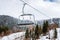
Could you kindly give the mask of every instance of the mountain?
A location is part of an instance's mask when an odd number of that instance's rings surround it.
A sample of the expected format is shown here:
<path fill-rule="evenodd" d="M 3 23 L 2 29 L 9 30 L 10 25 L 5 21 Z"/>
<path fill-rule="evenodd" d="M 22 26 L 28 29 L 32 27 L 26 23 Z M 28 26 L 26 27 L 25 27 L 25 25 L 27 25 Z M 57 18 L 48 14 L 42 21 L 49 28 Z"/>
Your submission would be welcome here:
<path fill-rule="evenodd" d="M 0 15 L 0 26 L 3 25 L 10 27 L 8 28 L 12 28 L 12 27 L 17 25 L 18 21 L 18 19 L 16 18 L 14 18 L 10 16 L 4 15 Z"/>
<path fill-rule="evenodd" d="M 54 18 L 50 19 L 47 19 L 48 23 L 50 24 L 54 22 L 54 23 L 58 24 L 59 28 L 60 26 L 60 18 Z M 41 21 L 37 21 L 37 23 L 38 25 L 42 25 L 43 27 L 43 22 L 46 20 L 39 20 Z"/>

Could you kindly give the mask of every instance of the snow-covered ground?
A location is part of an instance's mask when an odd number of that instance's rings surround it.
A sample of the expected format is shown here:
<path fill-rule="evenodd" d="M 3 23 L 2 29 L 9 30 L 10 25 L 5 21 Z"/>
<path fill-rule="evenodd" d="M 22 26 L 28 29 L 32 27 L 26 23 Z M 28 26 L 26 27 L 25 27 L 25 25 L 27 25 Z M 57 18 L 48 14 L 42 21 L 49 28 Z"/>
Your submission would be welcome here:
<path fill-rule="evenodd" d="M 16 40 L 20 39 L 18 40 L 23 39 L 21 37 L 25 35 L 25 32 L 17 32 L 19 33 L 14 33 L 7 36 L 5 36 L 2 38 L 0 38 L 0 40 Z"/>
<path fill-rule="evenodd" d="M 8 35 L 8 36 L 5 36 L 3 38 L 0 38 L 0 40 L 23 40 L 25 34 L 25 32 L 12 33 L 14 34 Z M 51 39 L 47 39 L 47 37 L 49 37 L 49 35 L 46 35 L 46 36 L 40 36 L 40 39 L 37 40 L 51 40 Z M 56 40 L 60 40 L 60 28 L 57 28 L 57 39 Z M 50 30 L 49 33 L 50 34 L 50 38 L 52 38 L 54 36 L 54 30 Z M 52 40 L 53 40 L 53 39 Z"/>
<path fill-rule="evenodd" d="M 37 40 L 49 40 L 49 39 L 46 38 L 49 37 L 50 34 L 50 37 L 51 39 L 50 40 L 54 40 L 54 39 L 52 39 L 54 35 L 54 30 L 53 29 L 49 31 L 49 35 L 44 36 L 40 37 L 40 39 Z M 57 28 L 57 39 L 56 40 L 60 40 L 60 28 Z"/>

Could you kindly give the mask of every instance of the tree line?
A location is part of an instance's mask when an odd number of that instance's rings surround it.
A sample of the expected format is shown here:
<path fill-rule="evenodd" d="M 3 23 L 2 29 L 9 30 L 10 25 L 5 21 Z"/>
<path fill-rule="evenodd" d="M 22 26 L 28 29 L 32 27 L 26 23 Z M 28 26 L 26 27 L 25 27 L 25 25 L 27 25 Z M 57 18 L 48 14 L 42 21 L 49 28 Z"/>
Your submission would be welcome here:
<path fill-rule="evenodd" d="M 36 25 L 36 27 L 31 29 L 33 30 L 32 31 L 27 28 L 25 35 L 26 40 L 27 38 L 31 38 L 29 39 L 33 38 L 31 39 L 33 40 L 39 39 L 39 37 L 42 33 L 44 37 L 46 34 L 47 34 L 49 25 L 48 21 L 44 21 L 43 26 L 43 27 Z M 56 27 L 54 33 L 54 38 L 57 38 L 57 32 Z"/>
<path fill-rule="evenodd" d="M 8 26 L 0 26 L 0 36 L 1 36 L 8 35 L 6 34 L 9 29 Z"/>

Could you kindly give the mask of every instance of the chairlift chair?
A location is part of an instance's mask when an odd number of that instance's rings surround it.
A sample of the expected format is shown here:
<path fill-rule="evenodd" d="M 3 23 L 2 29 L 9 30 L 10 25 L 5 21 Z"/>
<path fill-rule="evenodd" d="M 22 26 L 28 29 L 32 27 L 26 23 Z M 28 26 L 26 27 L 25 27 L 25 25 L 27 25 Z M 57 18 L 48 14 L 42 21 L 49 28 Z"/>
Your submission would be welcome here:
<path fill-rule="evenodd" d="M 34 24 L 35 20 L 35 16 L 31 14 L 26 14 L 25 15 L 24 10 L 26 3 L 23 4 L 22 13 L 24 13 L 18 17 L 20 18 L 20 16 L 24 17 L 22 16 L 30 16 L 30 20 L 32 15 L 33 17 L 34 22 L 29 22 L 25 23 L 27 22 L 23 23 L 19 23 L 18 25 L 30 25 Z M 23 19 L 24 21 L 24 18 Z"/>
<path fill-rule="evenodd" d="M 35 23 L 31 21 L 31 22 L 20 23 L 17 25 L 33 25 Z M 23 17 L 24 16 L 33 16 L 34 18 L 34 15 L 30 14 L 21 14 L 23 15 L 19 15 Z M 23 20 L 24 22 L 24 17 Z M 34 20 L 35 22 L 35 17 Z M 29 19 L 28 21 L 30 21 Z M 30 18 L 31 20 L 31 17 Z"/>

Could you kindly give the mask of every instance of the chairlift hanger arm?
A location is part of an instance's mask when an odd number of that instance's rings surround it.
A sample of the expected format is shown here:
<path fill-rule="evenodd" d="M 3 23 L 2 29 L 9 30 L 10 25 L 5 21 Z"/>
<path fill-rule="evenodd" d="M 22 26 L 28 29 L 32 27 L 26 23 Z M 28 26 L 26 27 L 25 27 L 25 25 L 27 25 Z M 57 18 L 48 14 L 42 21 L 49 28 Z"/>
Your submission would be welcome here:
<path fill-rule="evenodd" d="M 26 4 L 26 3 L 23 4 L 22 12 L 24 15 L 24 8 Z"/>

